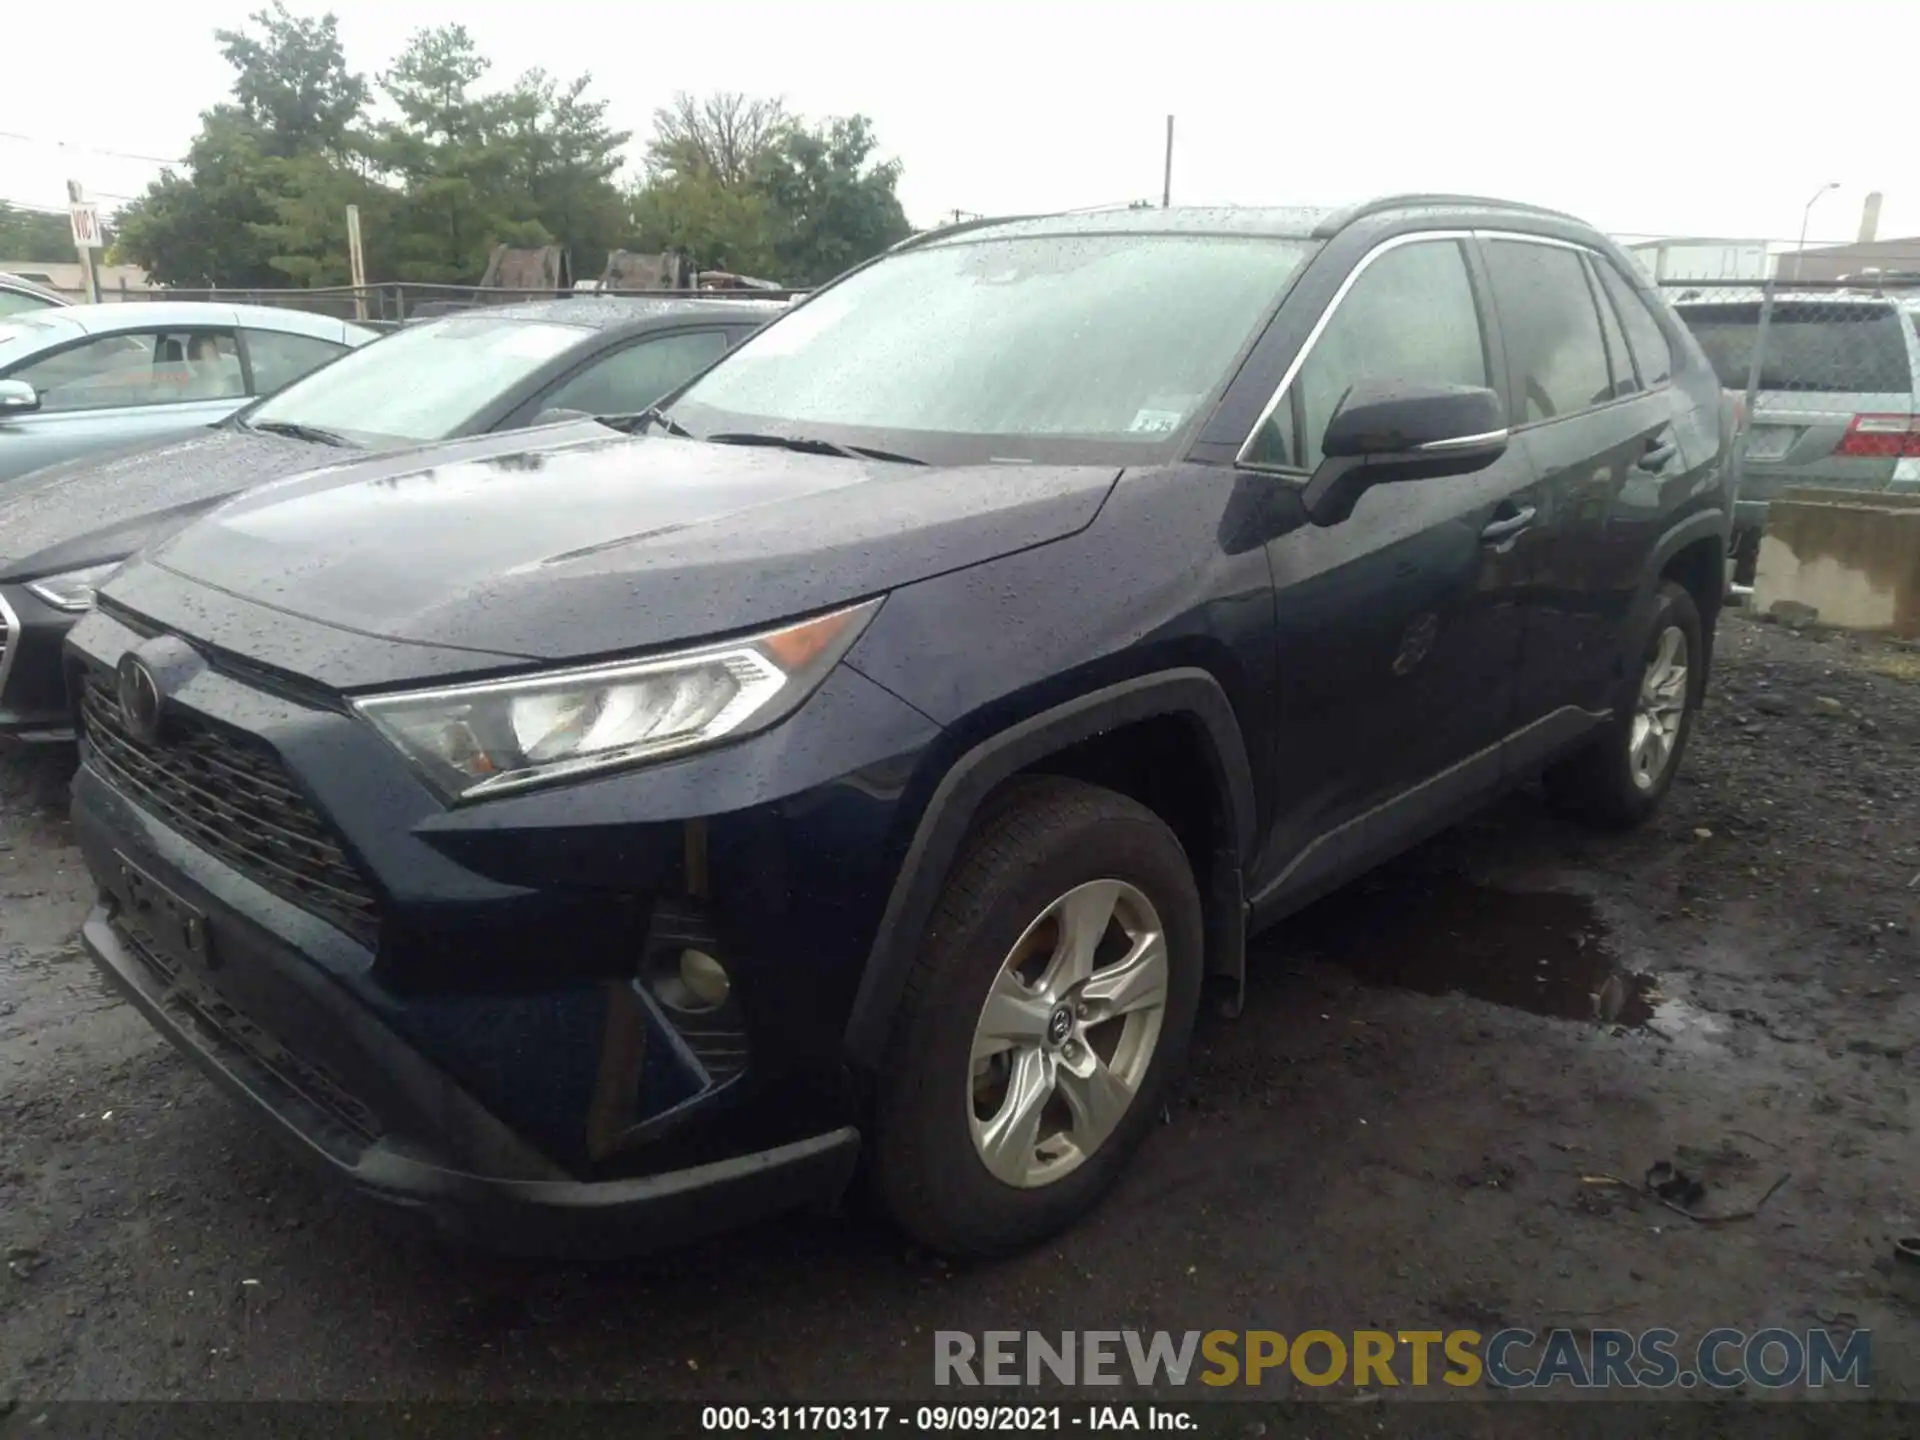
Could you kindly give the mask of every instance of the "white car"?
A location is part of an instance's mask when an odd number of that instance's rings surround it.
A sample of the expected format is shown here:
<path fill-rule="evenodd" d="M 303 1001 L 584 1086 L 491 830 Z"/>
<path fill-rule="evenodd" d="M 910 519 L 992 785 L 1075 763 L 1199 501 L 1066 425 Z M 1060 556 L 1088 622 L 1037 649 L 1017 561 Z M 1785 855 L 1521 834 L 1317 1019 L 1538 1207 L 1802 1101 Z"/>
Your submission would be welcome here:
<path fill-rule="evenodd" d="M 273 392 L 379 333 L 335 318 L 282 308 L 198 302 L 128 302 L 43 308 L 0 318 L 0 484 L 35 469 L 97 450 L 116 449 L 216 423 L 248 401 Z"/>

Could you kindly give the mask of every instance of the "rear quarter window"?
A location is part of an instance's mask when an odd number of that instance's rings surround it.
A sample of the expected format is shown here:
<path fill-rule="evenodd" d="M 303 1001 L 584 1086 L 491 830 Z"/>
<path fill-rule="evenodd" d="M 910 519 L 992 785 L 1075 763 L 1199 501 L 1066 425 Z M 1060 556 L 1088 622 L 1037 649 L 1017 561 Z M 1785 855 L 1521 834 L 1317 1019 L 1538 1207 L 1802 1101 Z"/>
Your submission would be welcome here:
<path fill-rule="evenodd" d="M 1777 302 L 1769 320 L 1758 388 L 1762 391 L 1816 393 L 1910 393 L 1914 388 L 1908 345 L 1894 306 L 1815 300 Z M 1700 344 L 1724 388 L 1745 391 L 1759 337 L 1760 302 L 1694 303 L 1675 307 Z"/>

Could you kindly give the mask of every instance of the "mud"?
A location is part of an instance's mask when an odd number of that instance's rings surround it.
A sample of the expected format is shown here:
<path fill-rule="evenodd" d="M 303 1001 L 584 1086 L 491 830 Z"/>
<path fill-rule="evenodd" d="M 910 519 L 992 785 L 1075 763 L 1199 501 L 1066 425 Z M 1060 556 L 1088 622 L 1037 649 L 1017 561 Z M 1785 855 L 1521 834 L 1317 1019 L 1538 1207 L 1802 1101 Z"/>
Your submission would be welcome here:
<path fill-rule="evenodd" d="M 60 813 L 66 770 L 48 753 L 0 765 L 0 1399 L 685 1396 L 713 1400 L 929 1396 L 934 1329 L 1595 1327 L 1872 1327 L 1876 1395 L 1920 1399 L 1920 1267 L 1894 1260 L 1895 1239 L 1920 1232 L 1914 1090 L 1920 1039 L 1920 654 L 1888 643 L 1789 630 L 1730 618 L 1710 702 L 1669 805 L 1650 826 L 1624 837 L 1582 833 L 1522 792 L 1262 939 L 1244 1017 L 1205 1023 L 1182 1095 L 1108 1204 L 1059 1242 L 991 1267 L 941 1265 L 863 1215 L 798 1216 L 642 1264 L 551 1266 L 491 1259 L 397 1238 L 296 1164 L 101 988 L 71 942 L 92 893 Z M 1663 1159 L 1705 1184 L 1704 1210 L 1736 1212 L 1791 1176 L 1751 1220 L 1705 1226 L 1592 1176 L 1638 1177 Z"/>

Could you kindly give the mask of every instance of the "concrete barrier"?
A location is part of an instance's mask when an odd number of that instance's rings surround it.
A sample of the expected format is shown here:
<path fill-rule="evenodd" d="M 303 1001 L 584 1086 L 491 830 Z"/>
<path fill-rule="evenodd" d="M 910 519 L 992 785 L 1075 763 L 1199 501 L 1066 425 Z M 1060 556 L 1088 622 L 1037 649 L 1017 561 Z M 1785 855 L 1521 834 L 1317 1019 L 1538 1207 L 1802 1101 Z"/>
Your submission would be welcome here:
<path fill-rule="evenodd" d="M 1755 614 L 1792 613 L 1833 627 L 1920 637 L 1920 494 L 1792 489 L 1772 499 L 1758 556 L 1752 604 Z"/>

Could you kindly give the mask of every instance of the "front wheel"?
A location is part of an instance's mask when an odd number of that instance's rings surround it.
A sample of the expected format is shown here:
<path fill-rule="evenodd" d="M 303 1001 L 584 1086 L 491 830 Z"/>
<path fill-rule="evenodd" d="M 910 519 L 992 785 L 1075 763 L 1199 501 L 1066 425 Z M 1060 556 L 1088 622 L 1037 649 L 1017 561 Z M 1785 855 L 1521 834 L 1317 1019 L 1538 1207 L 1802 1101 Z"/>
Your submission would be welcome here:
<path fill-rule="evenodd" d="M 1590 745 L 1547 770 L 1545 780 L 1549 796 L 1564 809 L 1603 827 L 1624 829 L 1650 816 L 1671 787 L 1703 696 L 1706 655 L 1704 630 L 1696 603 L 1685 587 L 1665 581 L 1657 593 L 1652 621 L 1640 658 L 1638 683 L 1632 695 Z"/>
<path fill-rule="evenodd" d="M 1195 881 L 1178 839 L 1155 814 L 1122 795 L 1076 782 L 1050 779 L 1025 783 L 972 838 L 942 893 L 902 1003 L 879 1103 L 873 1176 L 884 1204 L 902 1228 L 937 1250 L 956 1255 L 990 1255 L 1018 1249 L 1066 1226 L 1099 1200 L 1143 1139 L 1183 1058 L 1201 989 L 1201 909 Z"/>

